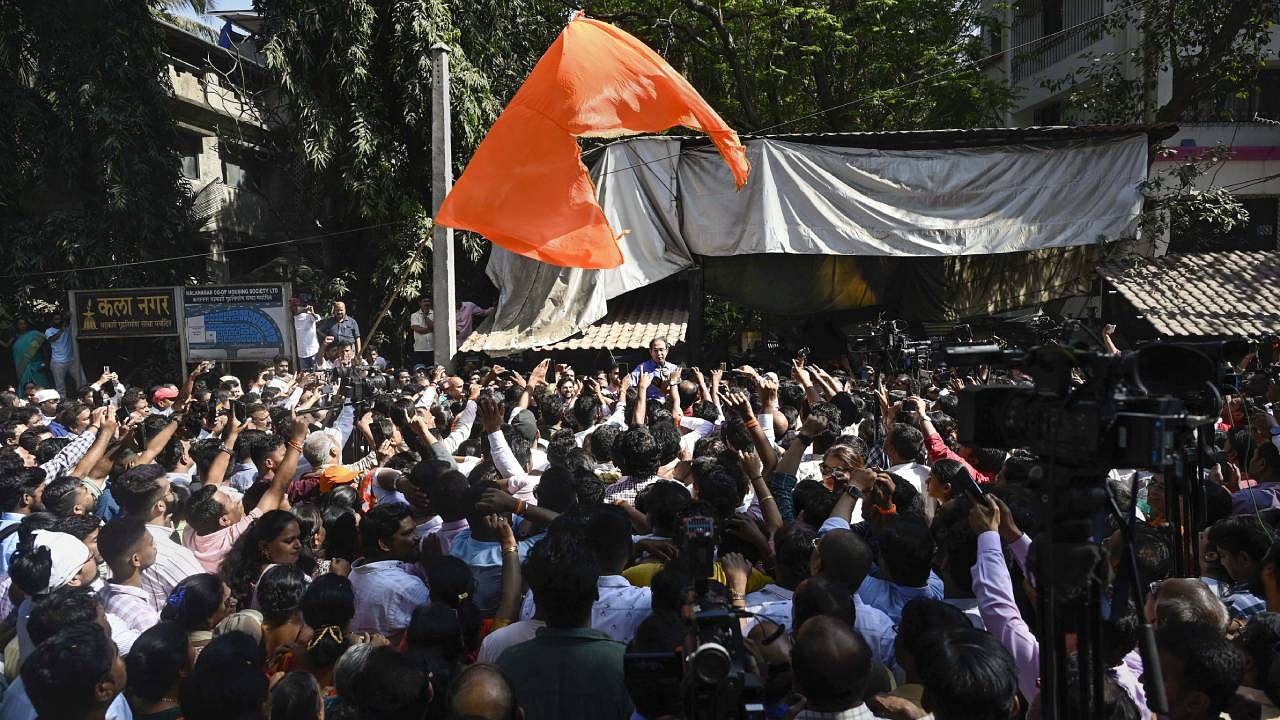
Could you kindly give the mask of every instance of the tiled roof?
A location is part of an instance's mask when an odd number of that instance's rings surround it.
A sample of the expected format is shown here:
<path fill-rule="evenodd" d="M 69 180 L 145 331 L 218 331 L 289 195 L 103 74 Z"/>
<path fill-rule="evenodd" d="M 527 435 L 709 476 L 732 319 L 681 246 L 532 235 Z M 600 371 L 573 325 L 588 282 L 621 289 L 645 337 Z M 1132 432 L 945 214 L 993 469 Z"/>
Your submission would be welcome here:
<path fill-rule="evenodd" d="M 1137 266 L 1109 266 L 1101 269 L 1102 275 L 1159 334 L 1170 336 L 1193 336 L 1254 335 L 1280 331 L 1280 252 L 1255 252 L 1233 251 L 1225 252 L 1169 255 L 1140 261 Z"/>
<path fill-rule="evenodd" d="M 686 285 L 662 283 L 638 289 L 608 301 L 608 314 L 581 332 L 554 344 L 536 349 L 543 350 L 591 350 L 600 349 L 617 350 L 646 348 L 653 338 L 662 337 L 672 344 L 685 340 L 689 315 Z M 460 350 L 464 352 L 494 351 L 498 348 L 488 347 L 488 334 L 478 330 L 469 337 Z"/>

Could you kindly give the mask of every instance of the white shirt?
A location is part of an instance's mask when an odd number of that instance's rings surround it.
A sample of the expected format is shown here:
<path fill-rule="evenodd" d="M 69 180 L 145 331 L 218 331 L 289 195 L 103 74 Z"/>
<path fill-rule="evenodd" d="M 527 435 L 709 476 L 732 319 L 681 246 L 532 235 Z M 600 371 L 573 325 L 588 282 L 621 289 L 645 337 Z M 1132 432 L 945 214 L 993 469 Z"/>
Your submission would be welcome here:
<path fill-rule="evenodd" d="M 639 626 L 651 613 L 651 588 L 634 586 L 622 575 L 605 575 L 598 579 L 598 598 L 592 608 L 592 629 L 603 632 L 616 641 L 627 643 L 633 638 Z M 521 619 L 531 619 L 536 611 L 533 594 L 529 592 L 522 605 Z"/>
<path fill-rule="evenodd" d="M 142 571 L 142 589 L 147 592 L 152 607 L 158 612 L 163 610 L 170 593 L 180 582 L 190 576 L 207 572 L 196 559 L 192 551 L 171 539 L 172 528 L 148 524 L 146 528 L 154 539 L 157 552 L 155 564 Z"/>
<path fill-rule="evenodd" d="M 887 471 L 902 477 L 908 480 L 920 495 L 924 502 L 925 517 L 931 521 L 938 504 L 936 500 L 930 497 L 927 492 L 927 479 L 930 474 L 929 466 L 913 462 L 890 466 Z"/>
<path fill-rule="evenodd" d="M 749 593 L 745 599 L 747 611 L 761 617 L 752 619 L 753 625 L 762 619 L 766 619 L 780 626 L 790 628 L 792 624 L 793 591 L 774 584 L 768 584 L 757 592 Z"/>
<path fill-rule="evenodd" d="M 421 579 L 408 573 L 406 564 L 395 559 L 362 563 L 352 567 L 349 577 L 355 594 L 355 614 L 351 623 L 351 630 L 358 632 L 375 632 L 387 636 L 408 628 L 414 609 L 429 602 L 429 591 Z"/>
<path fill-rule="evenodd" d="M 314 313 L 303 312 L 293 315 L 297 353 L 299 357 L 311 357 L 319 353 L 320 345 L 316 330 L 316 325 L 319 318 Z"/>
<path fill-rule="evenodd" d="M 413 336 L 413 350 L 416 352 L 429 352 L 433 351 L 433 332 L 421 333 L 415 331 L 411 331 Z M 422 311 L 414 312 L 411 316 L 411 325 L 416 325 L 422 327 L 427 327 L 427 321 L 434 321 L 434 314 L 433 310 L 429 310 L 424 317 Z"/>
<path fill-rule="evenodd" d="M 495 663 L 504 651 L 513 646 L 533 639 L 539 629 L 545 626 L 545 622 L 541 620 L 529 619 L 524 619 L 493 631 L 483 639 L 479 652 L 477 662 L 484 663 Z"/>
<path fill-rule="evenodd" d="M 20 675 L 5 691 L 3 695 L 3 701 L 0 705 L 0 718 L 7 720 L 37 720 L 37 714 L 30 700 Z M 106 711 L 106 720 L 133 720 L 133 715 L 123 693 L 115 697 Z"/>

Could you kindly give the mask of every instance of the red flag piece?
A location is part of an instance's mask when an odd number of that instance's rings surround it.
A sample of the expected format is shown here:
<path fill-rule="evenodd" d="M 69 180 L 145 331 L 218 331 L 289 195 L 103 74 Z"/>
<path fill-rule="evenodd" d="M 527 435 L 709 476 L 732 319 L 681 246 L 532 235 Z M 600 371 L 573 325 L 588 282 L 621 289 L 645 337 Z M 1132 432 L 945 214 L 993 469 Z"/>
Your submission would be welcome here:
<path fill-rule="evenodd" d="M 610 137 L 662 131 L 678 125 L 708 133 L 733 172 L 738 190 L 745 184 L 750 168 L 738 136 L 679 73 L 640 40 L 613 25 L 579 17 L 569 23 L 539 62 L 490 130 L 438 212 L 435 221 L 445 226 L 476 231 L 504 248 L 553 265 L 586 268 L 612 268 L 624 261 L 616 238 L 596 200 L 595 189 L 581 160 L 576 137 Z"/>

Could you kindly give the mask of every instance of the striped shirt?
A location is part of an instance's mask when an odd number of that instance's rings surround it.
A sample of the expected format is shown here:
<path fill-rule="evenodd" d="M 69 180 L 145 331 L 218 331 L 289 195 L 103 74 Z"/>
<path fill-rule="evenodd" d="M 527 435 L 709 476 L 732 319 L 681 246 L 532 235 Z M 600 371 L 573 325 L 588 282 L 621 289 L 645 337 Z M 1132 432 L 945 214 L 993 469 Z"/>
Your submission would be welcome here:
<path fill-rule="evenodd" d="M 204 573 L 205 569 L 199 563 L 192 552 L 172 539 L 173 528 L 148 524 L 147 529 L 154 539 L 157 552 L 155 563 L 150 567 L 142 571 L 142 588 L 149 596 L 151 606 L 158 612 L 163 609 L 170 593 L 181 581 L 193 575 Z"/>
<path fill-rule="evenodd" d="M 46 472 L 46 481 L 51 481 L 67 473 L 78 464 L 93 444 L 97 435 L 96 431 L 88 429 L 64 447 L 51 459 L 39 466 Z"/>
<path fill-rule="evenodd" d="M 150 597 L 146 591 L 141 588 L 108 582 L 100 592 L 99 596 L 105 611 L 116 616 L 122 620 L 133 630 L 140 633 L 159 623 L 160 619 L 159 613 L 151 604 Z"/>

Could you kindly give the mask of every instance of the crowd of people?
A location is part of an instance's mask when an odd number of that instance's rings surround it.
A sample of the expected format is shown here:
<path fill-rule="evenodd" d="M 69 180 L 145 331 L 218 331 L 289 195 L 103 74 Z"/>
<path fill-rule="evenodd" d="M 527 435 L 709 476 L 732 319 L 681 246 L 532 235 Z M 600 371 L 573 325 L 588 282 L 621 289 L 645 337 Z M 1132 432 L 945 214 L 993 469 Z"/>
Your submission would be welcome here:
<path fill-rule="evenodd" d="M 244 378 L 201 364 L 178 382 L 128 387 L 111 371 L 75 390 L 33 384 L 0 394 L 0 631 L 4 719 L 243 720 L 466 718 L 538 720 L 687 717 L 687 694 L 678 673 L 630 672 L 627 656 L 687 653 L 690 589 L 706 580 L 705 601 L 736 608 L 747 670 L 762 679 L 760 703 L 768 717 L 820 720 L 1040 718 L 1040 642 L 1062 648 L 1037 619 L 1034 538 L 1045 525 L 1034 497 L 1037 458 L 1023 451 L 970 446 L 958 442 L 957 391 L 974 379 L 855 371 L 843 357 L 827 363 L 800 356 L 772 367 L 703 370 L 670 362 L 666 340 L 654 339 L 643 364 L 580 370 L 544 359 L 523 373 L 494 363 L 449 372 L 425 361 L 394 369 L 385 389 L 362 381 L 360 330 L 342 311 L 333 323 L 302 322 L 334 351 L 297 367 L 284 356 Z M 1170 719 L 1275 718 L 1280 701 L 1280 543 L 1280 423 L 1269 411 L 1280 391 L 1271 369 L 1254 367 L 1241 392 L 1227 400 L 1217 431 L 1222 454 L 1205 486 L 1208 514 L 1196 577 L 1171 577 L 1172 543 L 1161 474 L 1119 469 L 1106 480 L 1121 507 L 1137 516 L 1134 570 L 1111 554 L 1113 573 L 1135 572 L 1146 603 L 1115 597 L 1101 632 L 1106 719 L 1150 718 L 1135 630 L 1140 617 L 1154 625 Z M 709 578 L 693 560 L 694 527 L 707 529 L 714 552 Z M 432 330 L 426 303 L 411 323 L 416 335 Z M 1081 683 L 1067 638 L 1068 694 Z M 1026 382 L 993 373 L 982 382 Z M 983 493 L 962 492 L 972 479 Z"/>

